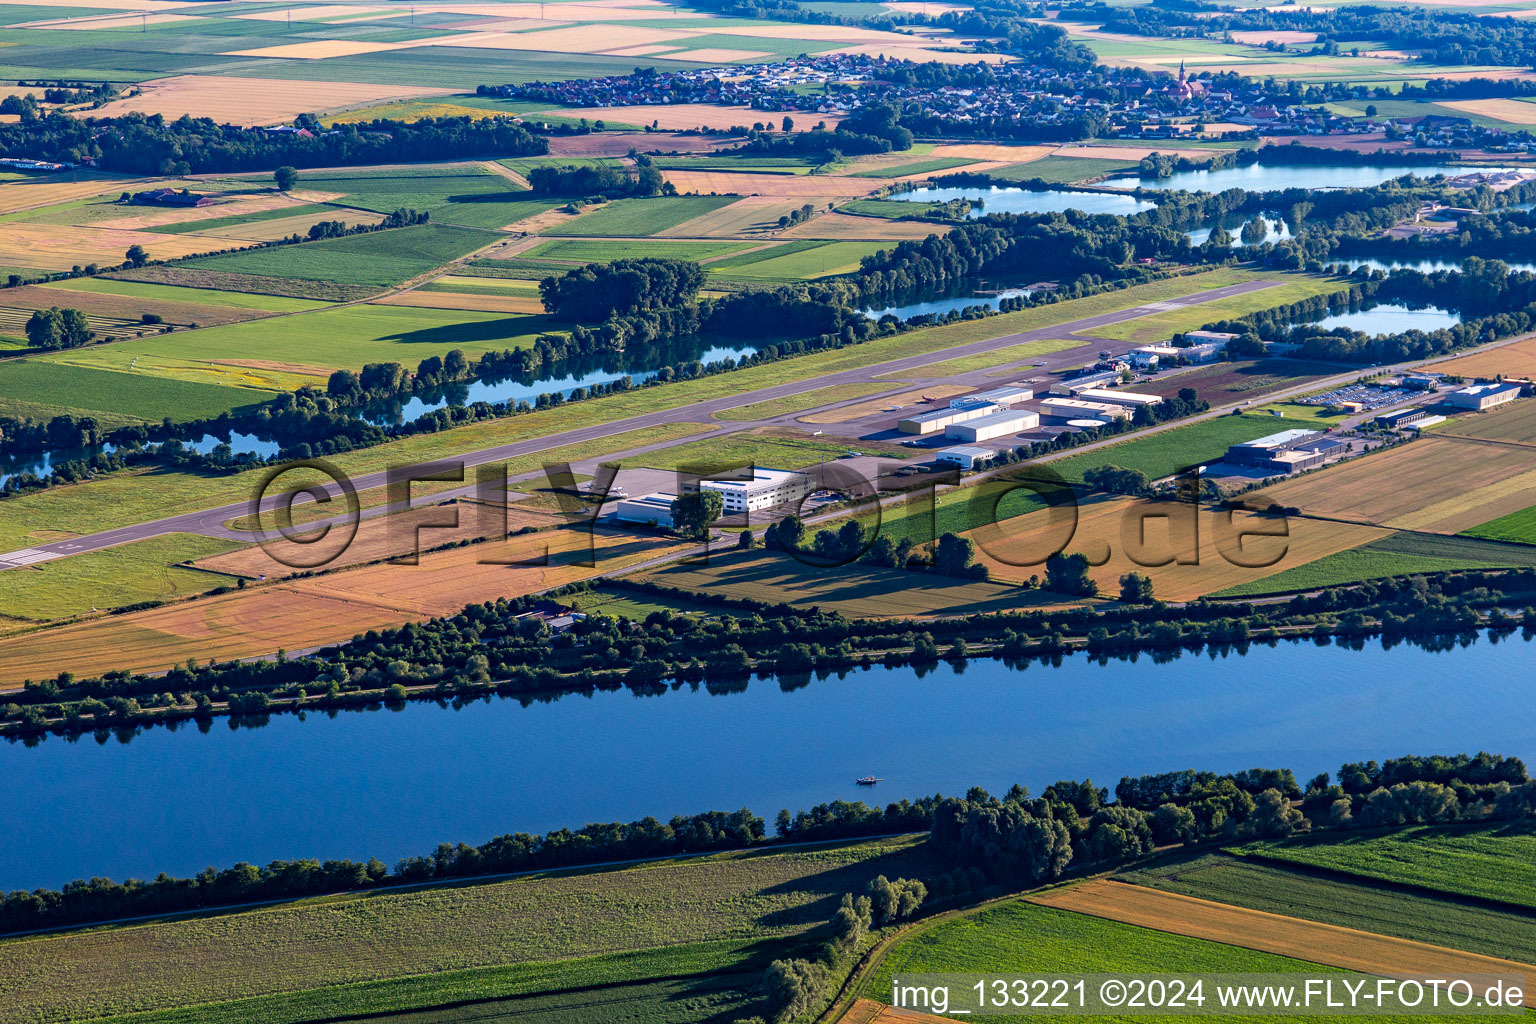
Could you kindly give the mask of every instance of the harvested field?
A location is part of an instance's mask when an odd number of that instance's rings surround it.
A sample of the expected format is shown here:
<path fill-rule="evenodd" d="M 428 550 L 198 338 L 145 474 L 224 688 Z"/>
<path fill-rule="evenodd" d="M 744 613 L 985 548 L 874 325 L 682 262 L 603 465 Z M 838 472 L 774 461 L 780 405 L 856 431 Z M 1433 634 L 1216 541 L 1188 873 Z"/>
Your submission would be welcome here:
<path fill-rule="evenodd" d="M 928 399 L 944 400 L 975 390 L 971 385 L 937 385 L 923 390 L 916 390 L 880 399 L 867 401 L 801 417 L 802 422 L 813 423 L 841 423 L 876 414 L 891 406 L 914 406 Z"/>
<path fill-rule="evenodd" d="M 282 22 L 289 20 L 302 21 L 323 21 L 333 18 L 350 18 L 356 15 L 371 13 L 392 16 L 396 13 L 385 7 L 373 7 L 361 5 L 341 4 L 319 4 L 315 6 L 283 8 L 235 14 L 231 17 L 242 19 Z"/>
<path fill-rule="evenodd" d="M 987 566 L 993 579 L 1010 582 L 1026 582 L 1031 575 L 1044 575 L 1044 558 L 1057 549 L 1087 554 L 1091 561 L 1104 562 L 1089 571 L 1103 595 L 1117 594 L 1119 576 L 1134 571 L 1151 577 L 1156 597 L 1165 600 L 1188 600 L 1260 579 L 1390 535 L 1390 531 L 1374 527 L 1306 519 L 1289 520 L 1285 537 L 1253 536 L 1277 531 L 1277 520 L 1244 513 L 1235 513 L 1230 527 L 1225 513 L 1204 506 L 1199 510 L 1197 542 L 1189 543 L 1185 519 L 1176 532 L 1170 515 L 1187 515 L 1190 506 L 1128 498 L 1116 498 L 1079 505 L 1075 529 L 1069 533 L 1070 520 L 1063 509 L 1037 511 L 965 532 L 977 545 L 977 561 Z M 1239 544 L 1234 535 L 1245 531 L 1251 535 Z M 1179 564 L 1185 558 L 1195 564 Z"/>
<path fill-rule="evenodd" d="M 506 545 L 475 545 L 422 556 L 418 566 L 388 564 L 361 568 L 27 634 L 0 641 L 0 681 L 50 677 L 65 669 L 86 675 L 118 668 L 141 671 L 163 668 L 191 657 L 241 658 L 347 640 L 360 632 L 457 612 L 466 604 L 541 591 L 682 548 L 671 540 L 598 532 L 594 539 L 597 568 L 577 564 L 586 557 L 585 537 L 570 529 L 510 539 Z M 534 567 L 478 564 L 486 558 L 525 559 L 541 555 L 548 546 L 550 565 Z M 423 543 L 430 547 L 434 533 L 427 531 Z"/>
<path fill-rule="evenodd" d="M 1287 44 L 1300 44 L 1316 42 L 1317 33 L 1303 31 L 1270 29 L 1271 30 L 1235 31 L 1229 33 L 1234 41 L 1248 45 L 1261 46 L 1268 41 Z"/>
<path fill-rule="evenodd" d="M 584 135 L 556 136 L 549 139 L 550 156 L 623 157 L 632 149 L 642 152 L 652 152 L 663 148 L 681 153 L 703 153 L 741 142 L 738 137 L 668 136 L 655 134 L 604 132 Z"/>
<path fill-rule="evenodd" d="M 385 215 L 371 211 L 334 208 L 326 208 L 296 216 L 254 220 L 248 223 L 215 227 L 208 232 L 194 231 L 183 233 L 192 238 L 217 236 L 225 240 L 234 239 L 236 244 L 244 242 L 270 241 L 289 237 L 294 234 L 306 235 L 310 227 L 319 222 L 339 220 L 350 226 L 378 224 Z"/>
<path fill-rule="evenodd" d="M 749 234 L 773 233 L 777 235 L 790 233 L 778 228 L 777 219 L 799 208 L 804 201 L 766 196 L 751 196 L 709 212 L 679 225 L 676 232 L 663 232 L 658 234 L 674 233 L 692 237 L 728 237 Z M 806 223 L 813 224 L 821 217 Z"/>
<path fill-rule="evenodd" d="M 167 13 L 157 13 L 144 16 L 132 14 L 98 17 L 69 18 L 49 21 L 29 22 L 25 27 L 32 28 L 44 27 L 65 30 L 88 30 L 129 28 L 137 30 L 150 25 L 159 25 L 199 20 L 192 16 Z"/>
<path fill-rule="evenodd" d="M 840 1020 L 842 1024 L 949 1024 L 952 1018 L 938 1017 L 907 1009 L 898 1010 L 891 1006 L 868 999 L 858 999 Z M 901 5 L 888 3 L 885 5 L 895 7 Z"/>
<path fill-rule="evenodd" d="M 217 271 L 180 267 L 146 267 L 141 269 L 115 272 L 111 280 L 151 283 L 184 288 L 308 299 L 319 301 L 350 301 L 376 294 L 380 289 L 371 286 Z"/>
<path fill-rule="evenodd" d="M 7 243 L 14 248 L 10 258 L 18 264 L 50 271 L 66 271 L 78 264 L 96 263 L 115 265 L 122 262 L 122 255 L 130 245 L 139 244 L 155 259 L 180 258 L 214 250 L 241 247 L 250 243 L 239 239 L 208 235 L 172 235 L 94 226 L 35 225 L 28 223 L 11 223 L 6 226 Z"/>
<path fill-rule="evenodd" d="M 423 44 L 426 40 L 392 43 L 368 42 L 360 40 L 313 40 L 299 43 L 292 43 L 242 50 L 228 51 L 223 55 L 291 59 L 316 60 L 401 49 Z"/>
<path fill-rule="evenodd" d="M 745 598 L 773 603 L 784 602 L 803 608 L 815 606 L 856 618 L 900 618 L 966 614 L 1049 606 L 1055 599 L 1037 590 L 1025 590 L 996 583 L 953 581 L 927 574 L 855 564 L 835 567 L 808 566 L 778 551 L 711 556 L 708 565 L 679 565 L 644 574 L 645 578 L 664 585 L 681 587 L 707 595 Z"/>
<path fill-rule="evenodd" d="M 945 234 L 952 228 L 948 225 L 921 221 L 901 221 L 833 212 L 820 215 L 779 233 L 779 237 L 809 239 L 893 241 L 925 238 L 933 234 Z"/>
<path fill-rule="evenodd" d="M 75 180 L 76 174 L 67 178 L 51 176 L 26 177 L 6 181 L 0 191 L 0 215 L 56 205 L 94 196 L 147 187 L 153 179 L 139 179 L 127 177 L 88 174 L 80 176 L 82 180 Z"/>
<path fill-rule="evenodd" d="M 1316 473 L 1267 487 L 1249 496 L 1250 503 L 1274 502 L 1312 514 L 1388 527 L 1454 534 L 1498 517 L 1536 504 L 1536 449 L 1430 436 L 1380 453 L 1367 455 Z"/>
<path fill-rule="evenodd" d="M 695 31 L 675 30 L 649 27 L 588 23 L 544 30 L 507 33 L 483 33 L 442 37 L 449 45 L 480 48 L 545 51 L 578 54 L 595 54 L 632 45 L 671 43 L 676 45 L 701 33 Z M 615 120 L 625 123 L 637 123 L 616 115 Z M 541 113 L 555 114 L 552 109 Z"/>
<path fill-rule="evenodd" d="M 115 228 L 138 229 L 224 220 L 228 218 L 267 213 L 274 210 L 291 209 L 296 213 L 310 202 L 278 193 L 271 193 L 237 197 L 202 207 L 179 209 L 137 205 L 118 207 L 124 215 L 110 219 L 110 226 Z"/>
<path fill-rule="evenodd" d="M 877 185 L 873 180 L 841 175 L 807 175 L 761 174 L 699 170 L 663 170 L 663 176 L 681 193 L 715 194 L 827 200 L 856 198 L 870 193 Z"/>
<path fill-rule="evenodd" d="M 186 114 L 242 125 L 289 123 L 300 113 L 313 112 L 357 103 L 426 95 L 452 95 L 456 90 L 446 88 L 198 75 L 179 75 L 144 84 L 141 94 L 109 102 L 91 113 L 97 117 L 116 117 L 128 113 L 161 114 L 171 120 Z"/>
<path fill-rule="evenodd" d="M 1536 103 L 1512 99 L 1482 99 L 1469 100 L 1445 101 L 1443 105 L 1459 110 L 1467 114 L 1492 118 L 1512 124 L 1523 125 L 1536 124 Z"/>
<path fill-rule="evenodd" d="M 1470 378 L 1484 378 L 1491 379 L 1501 374 L 1506 377 L 1529 378 L 1536 374 L 1536 337 L 1531 337 L 1502 346 L 1447 361 L 1434 363 L 1432 368 L 1437 372 L 1459 375 Z"/>
<path fill-rule="evenodd" d="M 1099 880 L 1026 897 L 1035 904 L 1144 927 L 1376 975 L 1391 976 L 1437 976 L 1465 974 L 1531 974 L 1536 981 L 1536 971 L 1515 962 L 1388 936 L 1242 908 L 1110 880 Z"/>
<path fill-rule="evenodd" d="M 1531 444 L 1536 444 L 1536 401 L 1516 401 L 1483 413 L 1470 413 L 1457 416 L 1454 421 L 1435 429 L 1435 436 L 1459 437 Z"/>
<path fill-rule="evenodd" d="M 227 323 L 263 315 L 260 311 L 241 309 L 227 305 L 187 303 L 53 287 L 24 286 L 6 290 L 0 297 L 5 306 L 23 309 L 45 309 L 55 306 L 80 309 L 89 316 L 139 322 L 145 314 L 159 315 L 168 323 L 184 326 L 193 323 L 205 326 Z"/>
<path fill-rule="evenodd" d="M 557 108 L 539 111 L 527 116 L 536 117 L 541 114 L 552 116 L 591 116 L 623 124 L 652 125 L 660 129 L 674 131 L 700 128 L 727 129 L 738 126 L 749 126 L 771 116 L 762 111 L 748 107 L 698 104 L 612 106 L 593 110 Z M 835 128 L 842 118 L 833 115 L 816 115 L 816 120 L 827 120 L 829 128 Z M 636 44 L 642 40 L 630 39 Z M 650 144 L 654 146 L 656 141 L 652 138 Z"/>
<path fill-rule="evenodd" d="M 459 309 L 463 310 L 528 314 L 542 314 L 545 310 L 537 294 L 528 295 L 443 292 L 417 289 L 377 299 L 375 304 L 440 309 Z"/>

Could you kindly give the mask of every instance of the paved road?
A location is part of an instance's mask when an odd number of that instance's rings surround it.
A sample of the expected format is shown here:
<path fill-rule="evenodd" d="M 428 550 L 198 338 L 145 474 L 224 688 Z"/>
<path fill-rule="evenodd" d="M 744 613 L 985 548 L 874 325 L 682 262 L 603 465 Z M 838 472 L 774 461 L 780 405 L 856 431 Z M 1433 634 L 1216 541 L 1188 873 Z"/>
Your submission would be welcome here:
<path fill-rule="evenodd" d="M 667 409 L 466 453 L 458 457 L 467 470 L 644 428 L 679 422 L 717 423 L 712 417 L 718 412 L 837 385 L 870 382 L 881 376 L 903 373 L 948 360 L 995 351 L 1028 342 L 1057 339 L 1152 314 L 1273 287 L 1277 282 L 1255 281 L 1217 288 L 944 349 Z M 173 533 L 190 533 L 253 540 L 253 535 L 229 531 L 222 523 L 253 511 L 248 500 L 0 554 L 0 570 L 19 567 Z M 759 426 L 764 421 L 737 421 L 718 425 L 718 429 L 607 456 L 618 460 L 677 444 L 690 443 Z M 1083 348 L 1093 346 L 1093 339 L 1084 337 L 1084 346 L 1032 360 L 1041 364 L 1041 372 L 1083 362 Z M 888 391 L 828 404 L 829 409 L 913 390 L 912 384 L 893 381 Z M 352 477 L 352 484 L 359 492 L 386 485 L 387 473 L 378 472 Z M 468 482 L 464 487 L 431 496 L 433 501 L 469 493 L 474 485 Z M 278 494 L 265 496 L 260 509 L 268 512 L 277 505 Z M 401 504 L 367 510 L 370 516 L 401 510 Z M 333 501 L 341 496 L 341 487 L 331 483 L 324 490 Z M 1124 341 L 1102 345 L 1124 351 L 1134 346 Z M 955 379 L 960 380 L 996 371 L 990 368 Z"/>

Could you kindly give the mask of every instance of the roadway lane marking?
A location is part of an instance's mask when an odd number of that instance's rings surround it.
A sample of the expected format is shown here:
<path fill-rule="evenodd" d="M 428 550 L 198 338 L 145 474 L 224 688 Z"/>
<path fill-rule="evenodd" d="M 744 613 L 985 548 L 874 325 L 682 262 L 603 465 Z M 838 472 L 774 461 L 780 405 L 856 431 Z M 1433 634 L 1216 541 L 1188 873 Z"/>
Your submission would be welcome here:
<path fill-rule="evenodd" d="M 35 548 L 28 548 L 0 555 L 0 570 L 11 568 L 16 568 L 51 559 L 61 557 L 61 553 L 46 551 Z"/>

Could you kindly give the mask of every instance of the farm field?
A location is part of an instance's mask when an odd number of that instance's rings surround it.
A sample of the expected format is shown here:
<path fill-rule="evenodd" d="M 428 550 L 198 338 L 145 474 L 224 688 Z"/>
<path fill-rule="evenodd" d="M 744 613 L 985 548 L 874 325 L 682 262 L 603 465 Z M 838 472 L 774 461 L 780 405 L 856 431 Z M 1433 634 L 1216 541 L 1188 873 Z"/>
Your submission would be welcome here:
<path fill-rule="evenodd" d="M 0 946 L 0 966 L 20 984 L 8 1000 L 10 1012 L 42 1020 L 127 1013 L 282 993 L 306 993 L 337 1008 L 354 1002 L 338 986 L 368 983 L 358 995 L 394 1009 L 450 1000 L 484 985 L 506 994 L 579 984 L 575 973 L 552 961 L 608 955 L 609 959 L 580 965 L 588 977 L 702 972 L 742 958 L 746 943 L 782 940 L 802 933 L 830 918 L 841 893 L 861 888 L 878 873 L 894 877 L 921 872 L 927 862 L 921 839 L 897 838 L 794 851 L 716 855 L 607 870 L 314 900 L 244 912 L 6 942 Z M 655 950 L 648 964 L 626 964 L 622 953 Z M 446 983 L 435 993 L 434 975 Z M 399 978 L 398 988 L 379 982 Z"/>
<path fill-rule="evenodd" d="M 209 291 L 221 295 L 238 293 L 261 297 L 286 298 L 324 303 L 342 301 L 353 301 L 377 294 L 380 288 L 373 286 L 245 273 L 236 273 L 183 266 L 162 266 L 114 272 L 108 280 L 134 284 L 147 284 L 197 292 Z"/>
<path fill-rule="evenodd" d="M 420 565 L 382 564 L 254 588 L 188 602 L 27 634 L 0 643 L 0 682 L 51 676 L 68 666 L 82 674 L 124 669 L 143 671 L 168 667 L 191 657 L 243 658 L 344 641 L 359 633 L 458 612 L 467 604 L 532 593 L 584 579 L 652 557 L 684 549 L 675 540 L 595 531 L 590 542 L 578 531 L 562 530 L 513 538 L 503 545 L 476 545 L 420 555 Z M 548 565 L 519 566 L 504 564 L 546 558 Z"/>
<path fill-rule="evenodd" d="M 1464 414 L 1457 417 L 1454 422 L 1441 425 L 1434 433 L 1439 436 L 1453 437 L 1536 445 L 1536 401 L 1517 400 L 1483 413 Z"/>
<path fill-rule="evenodd" d="M 658 258 L 703 260 L 734 254 L 753 247 L 755 243 L 722 241 L 718 242 L 663 239 L 600 239 L 573 238 L 548 240 L 520 254 L 525 258 L 569 261 L 577 263 L 604 263 L 619 259 Z"/>
<path fill-rule="evenodd" d="M 549 323 L 540 315 L 506 315 L 468 310 L 443 311 L 371 303 L 341 307 L 271 320 L 259 320 L 180 335 L 154 336 L 112 346 L 69 351 L 49 358 L 74 366 L 109 369 L 181 380 L 215 380 L 237 378 L 246 370 L 267 375 L 264 386 L 279 387 L 316 383 L 336 368 L 360 369 L 369 362 L 397 361 L 411 369 L 422 359 L 458 348 L 469 357 L 528 345 Z"/>
<path fill-rule="evenodd" d="M 1011 164 L 988 171 L 993 177 L 1018 181 L 1037 179 L 1056 184 L 1072 184 L 1096 178 L 1134 172 L 1137 162 L 1120 159 L 1104 159 L 1066 155 L 1052 155 L 1026 162 Z"/>
<path fill-rule="evenodd" d="M 1536 963 L 1536 920 L 1521 912 L 1473 905 L 1431 895 L 1297 870 L 1282 865 L 1219 854 L 1205 854 L 1119 874 L 1121 881 L 1255 910 L 1435 944 L 1529 964 Z"/>
<path fill-rule="evenodd" d="M 179 563 L 221 553 L 238 547 L 237 543 L 188 534 L 152 538 L 113 548 L 81 554 L 64 561 L 42 563 L 27 571 L 0 573 L 0 619 L 45 622 L 152 600 L 171 600 L 205 592 L 231 582 L 216 575 L 179 567 Z"/>
<path fill-rule="evenodd" d="M 945 234 L 950 229 L 948 225 L 933 222 L 896 220 L 889 217 L 849 215 L 845 206 L 835 211 L 824 213 L 779 232 L 779 237 L 791 239 L 858 240 L 886 241 L 919 240 L 935 234 Z M 904 203 L 883 203 L 892 206 L 912 206 Z"/>
<path fill-rule="evenodd" d="M 931 379 L 940 379 L 973 372 L 1075 348 L 1085 345 L 1081 338 L 1066 339 L 1048 339 L 1023 343 L 998 349 L 982 355 L 963 357 L 923 366 L 917 371 L 905 371 L 890 375 L 896 379 L 921 377 Z M 1001 376 L 1012 376 L 1020 373 L 1018 368 L 997 374 Z"/>
<path fill-rule="evenodd" d="M 342 238 L 186 260 L 173 268 L 291 278 L 382 288 L 400 283 L 501 240 L 504 236 L 484 230 L 428 224 Z"/>
<path fill-rule="evenodd" d="M 1235 513 L 1229 526 L 1225 512 L 1201 506 L 1198 513 L 1197 543 L 1189 544 L 1188 504 L 1161 503 L 1125 498 L 1099 501 L 1079 507 L 1075 528 L 1070 531 L 1061 511 L 1043 510 L 1005 520 L 994 527 L 980 527 L 965 534 L 977 543 L 977 560 L 988 567 L 993 579 L 1021 584 L 1033 575 L 1044 576 L 1044 559 L 1058 549 L 1086 554 L 1096 565 L 1089 573 L 1105 596 L 1117 595 L 1120 575 L 1135 571 L 1150 577 L 1158 599 L 1185 601 L 1258 580 L 1390 534 L 1377 528 L 1311 520 L 1294 520 L 1284 524 L 1258 515 Z M 1288 532 L 1284 537 L 1270 536 L 1281 528 Z M 1249 536 L 1239 543 L 1239 531 Z"/>
<path fill-rule="evenodd" d="M 254 382 L 247 385 L 243 375 L 233 371 L 223 375 L 226 383 L 158 377 L 139 373 L 118 372 L 115 365 L 101 367 L 64 361 L 69 357 L 61 354 L 0 362 L 0 394 L 24 396 L 23 401 L 89 415 L 99 411 L 145 422 L 158 422 L 168 417 L 188 420 L 216 416 L 244 406 L 259 404 L 273 396 Z M 0 409 L 12 399 L 0 397 Z M 111 351 L 111 347 L 93 351 Z"/>
<path fill-rule="evenodd" d="M 198 288 L 187 288 L 103 277 L 95 277 L 48 283 L 36 286 L 41 289 L 124 297 L 149 302 L 204 305 L 272 313 L 301 312 L 324 307 L 325 303 L 306 299 L 232 291 L 221 291 Z M 54 303 L 64 304 L 64 300 L 60 299 Z"/>
<path fill-rule="evenodd" d="M 1254 491 L 1248 500 L 1297 507 L 1309 514 L 1404 529 L 1453 534 L 1536 504 L 1536 448 L 1478 442 L 1433 435 Z"/>
<path fill-rule="evenodd" d="M 1501 823 L 1471 827 L 1442 828 L 1419 826 L 1386 832 L 1338 837 L 1323 833 L 1276 842 L 1256 842 L 1232 848 L 1234 852 L 1247 857 L 1331 871 L 1366 880 L 1377 879 L 1443 893 L 1494 901 L 1519 907 L 1536 907 L 1536 834 L 1528 823 Z"/>
<path fill-rule="evenodd" d="M 1536 338 L 1529 338 L 1484 351 L 1433 364 L 1433 369 L 1437 372 L 1460 375 L 1469 378 L 1479 378 L 1492 379 L 1501 375 L 1514 378 L 1531 378 L 1536 372 Z M 1530 104 L 1535 110 L 1536 104 Z"/>
<path fill-rule="evenodd" d="M 964 582 L 928 574 L 854 564 L 829 568 L 804 564 L 781 552 L 711 554 L 708 565 L 677 565 L 642 574 L 640 578 L 709 595 L 819 608 L 861 618 L 901 618 L 997 612 L 1047 606 L 1058 599 L 1044 593 L 991 582 Z"/>
<path fill-rule="evenodd" d="M 647 237 L 717 210 L 734 202 L 735 196 L 677 196 L 623 199 L 605 203 L 592 212 L 546 229 L 543 233 L 553 235 L 575 235 L 595 237 Z"/>
<path fill-rule="evenodd" d="M 1183 426 L 1176 426 L 1132 440 L 1121 442 L 1080 455 L 1068 455 L 1047 464 L 1066 480 L 1076 483 L 1081 481 L 1083 472 L 1092 467 L 1110 465 L 1141 471 L 1153 480 L 1169 477 L 1182 470 L 1203 463 L 1213 462 L 1222 457 L 1230 446 L 1274 432 L 1276 422 L 1272 417 L 1244 413 L 1240 415 L 1221 415 Z"/>
<path fill-rule="evenodd" d="M 853 272 L 859 269 L 861 259 L 889 246 L 876 242 L 842 241 L 796 241 L 781 247 L 753 251 L 704 265 L 711 275 L 757 282 L 788 282 Z"/>
<path fill-rule="evenodd" d="M 1247 909 L 1108 879 L 1102 879 L 1048 891 L 1028 898 L 1031 902 L 1128 924 L 1236 946 L 1298 960 L 1376 975 L 1435 976 L 1436 972 L 1459 974 L 1521 973 L 1521 969 L 1509 961 L 1390 936 Z"/>
<path fill-rule="evenodd" d="M 1460 536 L 1507 543 L 1536 544 L 1536 505 L 1516 512 L 1507 514 L 1475 527 L 1462 531 Z"/>
<path fill-rule="evenodd" d="M 1461 536 L 1446 536 L 1395 532 L 1356 548 L 1335 553 L 1297 567 L 1286 569 L 1264 579 L 1234 586 L 1212 595 L 1221 598 L 1244 597 L 1314 589 L 1388 577 L 1425 573 L 1518 567 L 1536 567 L 1536 551 L 1519 546 Z"/>
<path fill-rule="evenodd" d="M 769 419 L 868 394 L 888 390 L 890 385 L 882 383 L 860 383 L 829 386 L 775 399 L 750 404 L 716 413 L 714 418 L 726 421 L 749 421 Z"/>

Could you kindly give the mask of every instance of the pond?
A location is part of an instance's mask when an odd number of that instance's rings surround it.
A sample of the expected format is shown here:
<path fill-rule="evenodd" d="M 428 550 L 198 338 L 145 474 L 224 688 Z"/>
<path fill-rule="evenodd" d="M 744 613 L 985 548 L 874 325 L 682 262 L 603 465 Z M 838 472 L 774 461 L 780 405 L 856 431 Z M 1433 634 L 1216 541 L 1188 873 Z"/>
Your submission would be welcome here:
<path fill-rule="evenodd" d="M 1416 308 L 1390 303 L 1383 303 L 1368 308 L 1333 314 L 1309 322 L 1326 329 L 1343 327 L 1373 336 L 1401 333 L 1409 330 L 1430 331 L 1442 329 L 1459 323 L 1461 319 L 1458 313 L 1431 306 Z"/>
<path fill-rule="evenodd" d="M 1008 187 L 939 188 L 929 187 L 890 196 L 890 200 L 921 203 L 946 202 L 958 199 L 982 199 L 983 207 L 973 209 L 969 215 L 973 219 L 993 213 L 1054 213 L 1074 209 L 1093 214 L 1127 215 L 1155 208 L 1155 203 L 1120 194 L 1063 190 L 1034 191 Z"/>
<path fill-rule="evenodd" d="M 1267 165 L 1257 163 L 1214 170 L 1179 171 L 1162 180 L 1131 175 L 1109 179 L 1099 183 L 1106 187 L 1132 189 L 1184 190 L 1194 192 L 1220 192 L 1233 187 L 1255 192 L 1301 189 L 1367 188 L 1407 174 L 1427 178 L 1441 174 L 1456 176 L 1475 170 L 1500 171 L 1512 168 L 1474 168 L 1449 164 L 1413 166 L 1394 166 Z"/>
<path fill-rule="evenodd" d="M 738 359 L 754 354 L 757 347 L 749 345 L 694 347 L 680 352 L 669 350 L 666 355 L 649 361 L 634 369 L 611 363 L 602 367 L 573 370 L 563 367 L 537 379 L 501 378 L 455 383 L 403 400 L 391 400 L 373 404 L 363 410 L 363 419 L 380 426 L 407 425 L 438 409 L 467 406 L 479 402 L 493 404 L 526 402 L 533 403 L 543 394 L 560 394 L 567 399 L 576 389 L 608 384 L 628 375 L 636 385 L 654 378 L 660 366 L 696 360 L 706 365 L 729 358 Z"/>
<path fill-rule="evenodd" d="M 1360 651 L 1299 641 L 1235 652 L 1095 664 L 1082 654 L 1017 670 L 993 659 L 932 669 L 877 668 L 785 686 L 761 679 L 721 696 L 691 685 L 643 698 L 622 690 L 527 704 L 499 698 L 458 708 L 416 702 L 401 709 L 275 716 L 262 728 L 234 728 L 229 720 L 147 730 L 129 741 L 48 737 L 35 747 L 0 743 L 0 812 L 8 826 L 0 852 L 0 890 L 58 885 L 75 877 L 188 875 L 207 866 L 299 857 L 381 857 L 387 864 L 447 841 L 481 842 L 497 834 L 746 806 L 766 817 L 838 798 L 882 803 L 979 785 L 999 793 L 1017 781 L 1037 792 L 1057 779 L 1087 777 L 1112 788 L 1120 776 L 1192 768 L 1291 767 L 1301 779 L 1351 760 L 1484 749 L 1531 759 L 1536 753 L 1536 709 L 1527 684 L 1533 645 L 1517 635 L 1445 651 L 1368 642 Z M 853 784 L 866 773 L 884 778 L 873 791 Z M 1476 699 L 1468 699 L 1468 679 L 1478 680 Z"/>
<path fill-rule="evenodd" d="M 1252 218 L 1242 215 L 1223 219 L 1219 225 L 1230 233 L 1232 247 L 1240 248 L 1267 243 L 1273 243 L 1292 237 L 1288 223 L 1276 214 L 1266 213 L 1264 217 L 1266 229 L 1264 237 L 1253 242 L 1243 241 L 1242 231 Z M 1202 245 L 1208 240 L 1215 226 L 1213 225 L 1185 232 L 1193 245 Z"/>

